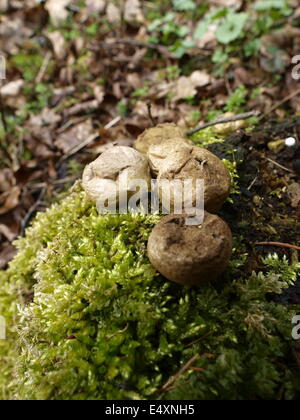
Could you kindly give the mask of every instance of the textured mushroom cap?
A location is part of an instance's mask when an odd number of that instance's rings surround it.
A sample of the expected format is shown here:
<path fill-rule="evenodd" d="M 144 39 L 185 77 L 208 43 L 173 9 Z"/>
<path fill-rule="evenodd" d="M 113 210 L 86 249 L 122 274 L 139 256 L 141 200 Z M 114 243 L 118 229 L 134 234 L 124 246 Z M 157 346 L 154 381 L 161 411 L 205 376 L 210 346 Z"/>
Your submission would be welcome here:
<path fill-rule="evenodd" d="M 160 160 L 156 157 L 153 161 L 154 151 L 156 156 L 165 156 L 168 148 L 169 142 L 167 142 L 163 145 L 151 148 L 150 166 L 155 165 L 155 169 L 159 170 L 158 177 L 159 182 L 166 179 L 170 181 L 175 180 L 182 180 L 191 179 L 194 183 L 194 188 L 192 201 L 194 206 L 196 203 L 196 180 L 204 179 L 204 192 L 205 210 L 213 213 L 218 211 L 222 206 L 229 195 L 231 186 L 231 176 L 225 164 L 216 156 L 207 150 L 196 146 L 191 147 L 185 145 L 181 145 L 174 151 L 169 150 L 166 158 Z M 159 152 L 158 148 L 161 148 L 161 152 Z"/>
<path fill-rule="evenodd" d="M 179 137 L 174 137 L 174 138 L 165 140 L 164 142 L 150 145 L 148 150 L 147 155 L 152 173 L 157 176 L 160 172 L 169 171 L 173 170 L 176 171 L 180 165 L 181 162 L 187 161 L 190 157 L 191 150 L 195 145 L 187 143 L 185 138 Z"/>
<path fill-rule="evenodd" d="M 150 170 L 148 160 L 141 154 L 137 151 L 129 147 L 122 146 L 118 146 L 107 150 L 102 154 L 93 162 L 88 165 L 84 170 L 82 184 L 88 196 L 95 202 L 101 198 L 104 199 L 115 196 L 115 188 L 122 185 L 122 191 L 126 190 L 129 196 L 135 192 L 130 192 L 131 180 L 145 180 L 148 186 L 151 180 L 150 175 Z M 128 182 L 124 183 L 127 177 Z"/>
<path fill-rule="evenodd" d="M 166 123 L 164 124 L 160 124 L 155 127 L 149 129 L 144 131 L 137 139 L 135 143 L 135 149 L 144 154 L 147 154 L 150 146 L 156 144 L 160 144 L 169 139 L 176 138 L 181 138 L 184 143 L 191 145 L 194 143 L 185 137 L 184 131 L 173 123 Z"/>
<path fill-rule="evenodd" d="M 202 225 L 198 226 L 186 226 L 184 215 L 169 215 L 163 218 L 154 228 L 150 235 L 148 243 L 148 256 L 153 266 L 165 277 L 169 280 L 184 285 L 201 285 L 215 279 L 224 272 L 231 257 L 232 251 L 232 234 L 227 224 L 219 217 L 205 212 L 204 221 Z"/>

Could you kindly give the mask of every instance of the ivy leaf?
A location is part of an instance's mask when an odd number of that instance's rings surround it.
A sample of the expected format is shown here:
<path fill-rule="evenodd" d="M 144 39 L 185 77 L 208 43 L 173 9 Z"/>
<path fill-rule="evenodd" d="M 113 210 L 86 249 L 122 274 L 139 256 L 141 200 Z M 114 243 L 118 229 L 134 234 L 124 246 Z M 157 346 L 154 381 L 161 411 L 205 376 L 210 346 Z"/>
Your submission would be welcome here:
<path fill-rule="evenodd" d="M 216 32 L 216 36 L 218 41 L 223 44 L 228 44 L 233 41 L 237 39 L 241 34 L 248 18 L 248 13 L 232 13 L 228 14 L 223 23 L 219 27 Z"/>
<path fill-rule="evenodd" d="M 181 11 L 192 11 L 196 9 L 196 5 L 194 1 L 192 0 L 173 0 L 173 5 L 176 10 Z"/>

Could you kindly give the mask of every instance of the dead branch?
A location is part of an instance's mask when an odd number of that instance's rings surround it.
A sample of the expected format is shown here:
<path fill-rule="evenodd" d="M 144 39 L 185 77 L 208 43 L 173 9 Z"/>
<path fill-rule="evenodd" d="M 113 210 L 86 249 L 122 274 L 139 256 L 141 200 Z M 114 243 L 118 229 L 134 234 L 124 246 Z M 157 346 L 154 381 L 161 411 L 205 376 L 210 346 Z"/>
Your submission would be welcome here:
<path fill-rule="evenodd" d="M 245 120 L 253 117 L 257 117 L 260 115 L 260 111 L 255 110 L 257 111 L 253 111 L 236 115 L 231 117 L 221 118 L 216 120 L 212 122 L 206 123 L 188 131 L 186 133 L 187 136 L 190 136 L 206 128 L 217 125 L 225 123 L 238 121 L 243 120 Z"/>

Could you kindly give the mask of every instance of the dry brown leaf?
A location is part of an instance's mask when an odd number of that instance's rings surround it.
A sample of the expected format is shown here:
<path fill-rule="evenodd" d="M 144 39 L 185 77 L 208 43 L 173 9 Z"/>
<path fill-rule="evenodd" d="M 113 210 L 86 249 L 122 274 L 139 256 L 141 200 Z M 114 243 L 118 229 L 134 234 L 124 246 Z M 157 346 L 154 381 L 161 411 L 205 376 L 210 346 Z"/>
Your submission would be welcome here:
<path fill-rule="evenodd" d="M 4 16 L 0 16 L 0 50 L 5 51 L 12 55 L 19 53 L 19 47 L 24 41 L 24 39 L 30 39 L 33 33 L 33 30 L 25 26 L 24 22 L 21 18 L 17 17 L 14 19 L 11 18 L 11 16 L 6 16 L 2 15 Z"/>
<path fill-rule="evenodd" d="M 57 114 L 54 110 L 48 108 L 44 108 L 40 114 L 36 115 L 31 115 L 29 122 L 29 125 L 32 126 L 43 127 L 41 126 L 49 125 L 53 126 L 57 124 L 57 123 L 61 121 L 61 116 Z"/>
<path fill-rule="evenodd" d="M 0 253 L 0 269 L 4 269 L 8 264 L 14 257 L 17 253 L 17 249 L 13 245 L 9 244 L 5 246 L 5 247 Z"/>
<path fill-rule="evenodd" d="M 19 200 L 20 194 L 21 192 L 19 187 L 15 186 L 10 190 L 1 194 L 0 197 L 0 215 L 7 213 L 13 209 L 19 204 Z"/>
<path fill-rule="evenodd" d="M 99 106 L 103 101 L 105 96 L 105 90 L 103 86 L 95 85 L 93 88 L 93 92 L 95 97 L 98 102 Z"/>
<path fill-rule="evenodd" d="M 211 76 L 207 72 L 203 71 L 195 71 L 188 77 L 183 76 L 178 79 L 172 91 L 174 95 L 173 102 L 190 97 L 194 97 L 197 92 L 197 87 L 202 87 L 208 85 L 211 81 Z"/>
<path fill-rule="evenodd" d="M 141 5 L 139 0 L 126 0 L 124 8 L 124 19 L 128 22 L 133 23 L 135 22 L 140 23 L 144 22 L 144 17 L 142 11 Z"/>
<path fill-rule="evenodd" d="M 16 185 L 16 180 L 14 174 L 12 170 L 8 168 L 4 168 L 6 169 L 0 170 L 0 193 L 7 192 L 11 187 Z"/>
<path fill-rule="evenodd" d="M 86 0 L 86 5 L 88 9 L 89 14 L 91 15 L 95 13 L 102 13 L 104 10 L 106 6 L 106 2 L 103 0 Z"/>
<path fill-rule="evenodd" d="M 289 193 L 291 200 L 291 206 L 294 208 L 298 208 L 300 205 L 300 184 L 296 183 L 292 183 L 288 188 Z"/>
<path fill-rule="evenodd" d="M 136 73 L 128 73 L 126 77 L 127 82 L 130 86 L 131 87 L 136 90 L 141 88 L 144 84 L 144 81 L 140 74 Z"/>
<path fill-rule="evenodd" d="M 63 36 L 60 31 L 56 31 L 48 33 L 48 37 L 50 40 L 52 44 L 55 55 L 57 59 L 62 60 L 65 58 L 67 53 L 66 46 L 65 38 Z"/>
<path fill-rule="evenodd" d="M 218 25 L 214 23 L 209 25 L 205 33 L 201 38 L 196 40 L 196 45 L 200 48 L 209 47 L 207 46 L 213 47 L 217 45 L 216 35 L 216 31 L 218 27 Z"/>
<path fill-rule="evenodd" d="M 79 103 L 69 108 L 64 111 L 64 116 L 67 117 L 74 116 L 81 113 L 89 111 L 95 110 L 99 107 L 100 103 L 97 99 L 95 99 L 90 101 Z"/>
<path fill-rule="evenodd" d="M 7 225 L 1 224 L 0 225 L 0 234 L 6 237 L 6 239 L 10 242 L 12 242 L 17 236 L 17 234 L 10 229 Z"/>
<path fill-rule="evenodd" d="M 107 19 L 109 23 L 117 23 L 121 21 L 121 12 L 119 8 L 117 6 L 110 2 L 107 7 L 106 13 Z"/>
<path fill-rule="evenodd" d="M 9 5 L 8 0 L 0 0 L 0 12 L 6 12 L 8 9 Z"/>
<path fill-rule="evenodd" d="M 0 89 L 1 94 L 3 97 L 12 96 L 16 96 L 20 93 L 22 88 L 24 85 L 24 81 L 23 79 L 19 79 L 14 81 L 13 81 L 6 84 Z"/>
<path fill-rule="evenodd" d="M 93 120 L 89 119 L 75 126 L 58 136 L 57 140 L 55 141 L 55 145 L 65 154 L 67 154 L 82 143 L 87 140 L 90 135 L 94 132 L 93 128 L 92 121 Z"/>
<path fill-rule="evenodd" d="M 242 0 L 214 0 L 211 2 L 214 6 L 227 8 L 230 7 L 240 8 L 242 4 Z"/>
<path fill-rule="evenodd" d="M 48 10 L 50 17 L 54 24 L 58 24 L 61 21 L 66 20 L 68 16 L 68 12 L 66 8 L 72 1 L 73 0 L 47 0 L 45 7 Z"/>

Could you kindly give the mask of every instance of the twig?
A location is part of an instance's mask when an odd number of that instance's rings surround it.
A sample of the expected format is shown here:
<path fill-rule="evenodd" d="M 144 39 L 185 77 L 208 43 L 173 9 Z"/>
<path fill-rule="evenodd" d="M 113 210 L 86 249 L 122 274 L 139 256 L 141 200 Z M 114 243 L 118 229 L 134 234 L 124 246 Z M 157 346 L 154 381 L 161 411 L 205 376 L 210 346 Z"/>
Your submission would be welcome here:
<path fill-rule="evenodd" d="M 44 58 L 43 62 L 38 74 L 37 74 L 35 82 L 38 83 L 40 83 L 42 80 L 44 76 L 50 61 L 51 57 L 52 57 L 52 53 L 48 51 Z"/>
<path fill-rule="evenodd" d="M 292 99 L 299 94 L 300 94 L 300 89 L 298 89 L 286 97 L 281 101 L 276 104 L 266 113 L 259 119 L 262 120 L 267 116 L 277 109 L 282 105 L 286 103 L 287 102 Z"/>
<path fill-rule="evenodd" d="M 72 149 L 72 150 L 65 155 L 59 160 L 58 164 L 62 163 L 64 161 L 78 152 L 90 144 L 98 137 L 99 137 L 99 133 L 95 133 L 97 134 L 93 134 L 86 139 L 88 140 L 86 140 Z"/>
<path fill-rule="evenodd" d="M 213 331 L 210 331 L 208 332 L 196 340 L 195 340 L 192 342 L 186 345 L 185 348 L 193 346 L 195 344 L 196 344 L 209 336 L 213 334 Z"/>
<path fill-rule="evenodd" d="M 31 207 L 28 211 L 26 215 L 22 221 L 21 226 L 21 236 L 24 236 L 26 228 L 30 219 L 37 209 L 41 203 L 44 197 L 46 190 L 46 188 L 43 188 L 41 191 L 39 196 L 37 200 Z"/>
<path fill-rule="evenodd" d="M 122 120 L 122 116 L 118 116 L 115 118 L 107 124 L 104 127 L 105 130 L 108 130 L 116 125 Z"/>
<path fill-rule="evenodd" d="M 165 47 L 161 45 L 157 44 L 147 43 L 142 42 L 131 39 L 123 38 L 125 39 L 119 39 L 112 42 L 101 42 L 97 45 L 91 45 L 90 48 L 93 51 L 98 50 L 99 46 L 105 48 L 110 48 L 114 45 L 118 45 L 126 44 L 134 47 L 145 48 L 156 50 L 169 58 L 175 58 L 173 54 Z"/>
<path fill-rule="evenodd" d="M 276 166 L 282 169 L 283 170 L 287 171 L 287 172 L 295 174 L 296 173 L 292 170 L 287 168 L 275 161 L 269 158 L 264 158 Z"/>
<path fill-rule="evenodd" d="M 5 114 L 4 109 L 4 107 L 3 100 L 1 91 L 2 83 L 0 79 L 0 108 L 1 120 L 3 125 L 4 131 L 4 136 L 5 142 L 6 144 L 6 139 L 8 132 L 8 128 Z M 4 156 L 4 158 L 8 159 L 8 162 L 11 162 L 11 158 L 8 152 L 5 147 L 5 144 L 4 146 L 0 140 L 0 149 Z"/>
<path fill-rule="evenodd" d="M 183 375 L 186 371 L 190 369 L 190 368 L 197 359 L 199 358 L 199 354 L 195 354 L 178 372 L 178 373 L 171 377 L 163 386 L 158 392 L 162 393 L 166 391 Z"/>
<path fill-rule="evenodd" d="M 117 335 L 125 333 L 128 329 L 129 327 L 129 323 L 127 323 L 124 329 L 118 331 L 108 337 L 107 336 L 107 341 L 111 340 L 111 339 Z"/>
<path fill-rule="evenodd" d="M 187 136 L 190 136 L 206 128 L 220 124 L 226 123 L 228 122 L 232 122 L 249 119 L 249 118 L 256 117 L 260 115 L 260 111 L 255 110 L 257 111 L 253 111 L 236 115 L 235 116 L 218 119 L 212 122 L 206 123 L 188 131 L 186 133 Z"/>
<path fill-rule="evenodd" d="M 256 245 L 263 246 L 273 246 L 284 247 L 290 249 L 299 250 L 300 252 L 300 247 L 295 245 L 285 243 L 277 242 L 258 242 L 254 244 Z"/>
<path fill-rule="evenodd" d="M 151 120 L 153 126 L 157 125 L 156 124 L 152 114 L 152 105 L 149 101 L 147 104 L 147 106 L 149 119 Z"/>

